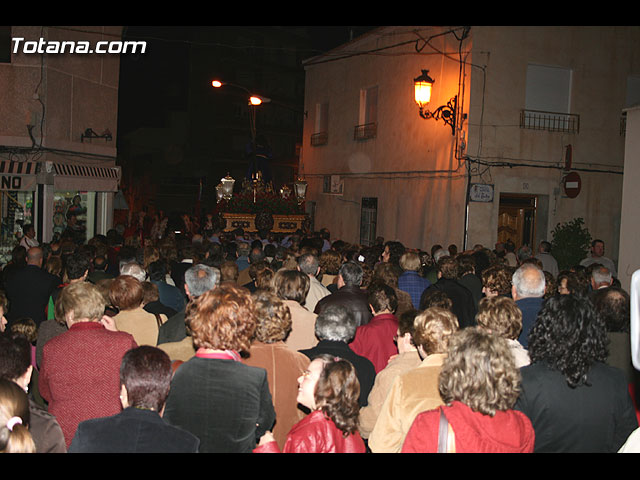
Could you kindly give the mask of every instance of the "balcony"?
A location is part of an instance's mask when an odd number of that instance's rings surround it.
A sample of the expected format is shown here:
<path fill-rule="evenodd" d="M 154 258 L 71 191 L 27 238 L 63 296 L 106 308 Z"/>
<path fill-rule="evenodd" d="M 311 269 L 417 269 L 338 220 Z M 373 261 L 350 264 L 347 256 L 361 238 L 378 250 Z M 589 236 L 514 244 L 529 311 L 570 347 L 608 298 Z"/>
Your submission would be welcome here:
<path fill-rule="evenodd" d="M 375 138 L 377 131 L 377 127 L 376 123 L 369 123 L 355 126 L 354 131 L 354 140 L 365 140 Z"/>
<path fill-rule="evenodd" d="M 520 128 L 538 130 L 546 130 L 552 132 L 574 133 L 575 134 L 579 133 L 580 119 L 579 115 L 555 112 L 550 112 L 531 110 L 522 110 L 520 117 Z"/>
<path fill-rule="evenodd" d="M 311 136 L 311 146 L 317 146 L 326 145 L 328 142 L 328 133 L 326 132 L 319 132 L 312 135 Z"/>

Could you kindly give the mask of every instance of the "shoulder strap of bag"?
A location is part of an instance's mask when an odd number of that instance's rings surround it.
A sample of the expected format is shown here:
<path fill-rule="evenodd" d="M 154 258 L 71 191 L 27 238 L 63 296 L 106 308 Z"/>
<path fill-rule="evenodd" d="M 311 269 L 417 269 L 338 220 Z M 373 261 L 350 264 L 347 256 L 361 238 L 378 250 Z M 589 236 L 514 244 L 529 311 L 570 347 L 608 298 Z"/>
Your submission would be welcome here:
<path fill-rule="evenodd" d="M 455 453 L 455 439 L 453 435 L 453 431 L 450 425 L 443 412 L 443 408 L 440 408 L 440 415 L 438 437 L 438 453 Z"/>
<path fill-rule="evenodd" d="M 440 409 L 440 415 L 438 437 L 438 453 L 447 453 L 447 448 L 448 422 L 444 414 L 442 409 Z"/>

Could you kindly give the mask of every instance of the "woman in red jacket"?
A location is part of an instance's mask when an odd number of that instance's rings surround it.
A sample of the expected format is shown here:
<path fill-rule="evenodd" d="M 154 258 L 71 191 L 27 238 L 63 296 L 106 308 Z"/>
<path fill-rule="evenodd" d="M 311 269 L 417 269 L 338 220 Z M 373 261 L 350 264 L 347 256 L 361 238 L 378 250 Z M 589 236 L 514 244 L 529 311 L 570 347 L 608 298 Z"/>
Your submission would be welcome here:
<path fill-rule="evenodd" d="M 138 347 L 134 339 L 129 333 L 116 331 L 112 320 L 104 318 L 105 300 L 96 286 L 86 281 L 65 286 L 55 304 L 56 319 L 66 321 L 69 330 L 49 340 L 44 346 L 39 378 L 39 391 L 48 404 L 48 411 L 55 416 L 63 431 L 68 449 L 79 422 L 89 419 L 114 415 L 121 411 L 119 370 L 123 356 L 129 349 Z"/>
<path fill-rule="evenodd" d="M 452 335 L 449 342 L 449 351 L 439 376 L 439 391 L 445 405 L 436 409 L 423 412 L 416 417 L 404 441 L 401 453 L 529 453 L 533 451 L 535 436 L 531 422 L 523 413 L 513 409 L 519 395 L 521 377 L 506 340 L 479 327 L 468 327 Z"/>
<path fill-rule="evenodd" d="M 284 453 L 365 453 L 365 445 L 358 431 L 359 405 L 358 401 L 360 388 L 355 369 L 351 363 L 345 360 L 327 355 L 320 355 L 312 360 L 307 370 L 298 380 L 299 387 L 298 402 L 312 411 L 289 431 L 283 450 Z M 280 451 L 271 432 L 267 432 L 261 439 L 254 452 L 259 453 L 275 453 Z"/>

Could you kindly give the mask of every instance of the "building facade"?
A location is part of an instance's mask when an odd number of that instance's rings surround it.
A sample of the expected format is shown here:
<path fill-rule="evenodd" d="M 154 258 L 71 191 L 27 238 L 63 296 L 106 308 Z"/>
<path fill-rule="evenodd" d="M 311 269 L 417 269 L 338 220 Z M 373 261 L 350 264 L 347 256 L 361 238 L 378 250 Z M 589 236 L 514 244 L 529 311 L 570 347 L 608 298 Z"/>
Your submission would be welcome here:
<path fill-rule="evenodd" d="M 0 205 L 2 224 L 0 243 L 4 255 L 15 245 L 24 225 L 30 223 L 35 226 L 39 242 L 49 242 L 65 229 L 70 215 L 75 214 L 78 226 L 86 239 L 105 232 L 112 226 L 114 193 L 119 189 L 120 169 L 116 164 L 119 68 L 121 27 L 59 27 L 13 26 L 2 28 L 2 57 L 0 61 L 0 95 L 3 114 L 0 119 Z M 105 53 L 88 53 L 99 47 L 98 42 L 104 42 Z"/>
<path fill-rule="evenodd" d="M 594 238 L 604 239 L 609 257 L 618 258 L 625 136 L 624 109 L 640 99 L 640 57 L 634 49 L 640 39 L 639 27 L 487 27 L 400 27 L 382 27 L 326 54 L 306 61 L 305 122 L 300 168 L 309 185 L 307 197 L 313 210 L 315 227 L 329 226 L 334 237 L 366 245 L 378 236 L 403 242 L 408 247 L 428 249 L 437 244 L 471 248 L 478 243 L 492 249 L 496 242 L 510 239 L 517 245 L 535 245 L 548 238 L 556 225 L 580 216 Z M 414 98 L 414 81 L 425 69 L 434 81 L 430 103 L 422 109 L 433 113 L 450 111 L 455 123 L 421 116 Z"/>

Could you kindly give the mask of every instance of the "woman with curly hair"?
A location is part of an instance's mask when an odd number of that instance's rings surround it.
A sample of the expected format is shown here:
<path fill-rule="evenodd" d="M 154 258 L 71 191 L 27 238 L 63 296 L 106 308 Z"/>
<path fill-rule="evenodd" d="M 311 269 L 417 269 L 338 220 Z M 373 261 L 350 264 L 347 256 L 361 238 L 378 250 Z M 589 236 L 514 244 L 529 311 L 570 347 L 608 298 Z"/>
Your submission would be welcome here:
<path fill-rule="evenodd" d="M 534 431 L 530 421 L 523 413 L 512 410 L 520 391 L 520 374 L 509 351 L 509 347 L 505 339 L 480 327 L 469 327 L 453 334 L 449 341 L 449 349 L 439 377 L 439 390 L 444 406 L 418 414 L 404 440 L 402 453 L 532 453 L 534 445 Z"/>
<path fill-rule="evenodd" d="M 483 288 L 482 291 L 485 297 L 506 296 L 511 297 L 513 269 L 505 265 L 496 264 L 482 271 L 481 276 Z"/>
<path fill-rule="evenodd" d="M 286 453 L 365 453 L 365 445 L 358 431 L 359 403 L 360 386 L 353 366 L 349 361 L 329 355 L 322 354 L 312 360 L 307 370 L 299 377 L 298 402 L 309 409 L 311 413 L 298 423 L 290 430 L 282 451 Z M 276 453 L 280 451 L 271 433 L 267 432 L 261 439 L 259 445 L 253 452 L 260 453 Z"/>
<path fill-rule="evenodd" d="M 261 436 L 273 427 L 275 416 L 266 370 L 242 364 L 240 354 L 249 350 L 251 339 L 256 328 L 255 309 L 254 302 L 248 290 L 231 283 L 222 283 L 217 287 L 202 294 L 188 304 L 185 317 L 196 351 L 195 356 L 180 365 L 174 373 L 163 417 L 170 424 L 182 428 L 200 438 L 200 453 L 250 453 Z"/>
<path fill-rule="evenodd" d="M 297 406 L 297 390 L 296 379 L 300 377 L 307 368 L 309 363 L 309 358 L 305 355 L 290 348 L 284 342 L 291 331 L 292 325 L 292 318 L 288 305 L 274 293 L 266 290 L 258 290 L 252 294 L 255 306 L 257 325 L 249 352 L 249 356 L 241 361 L 247 365 L 266 369 L 268 382 L 276 415 L 277 421 L 273 430 L 273 434 L 279 446 L 283 446 L 288 432 L 296 423 L 304 418 L 304 414 Z"/>
<path fill-rule="evenodd" d="M 607 356 L 607 334 L 604 322 L 587 297 L 575 294 L 553 296 L 546 301 L 529 336 L 528 348 L 532 364 L 522 368 L 522 391 L 515 408 L 526 414 L 531 420 L 536 433 L 535 452 L 616 452 L 638 424 L 624 373 L 618 369 L 605 364 Z"/>
<path fill-rule="evenodd" d="M 342 263 L 342 257 L 337 251 L 330 249 L 322 253 L 319 258 L 319 264 L 321 271 L 322 284 L 327 287 L 335 282 L 339 269 Z"/>

